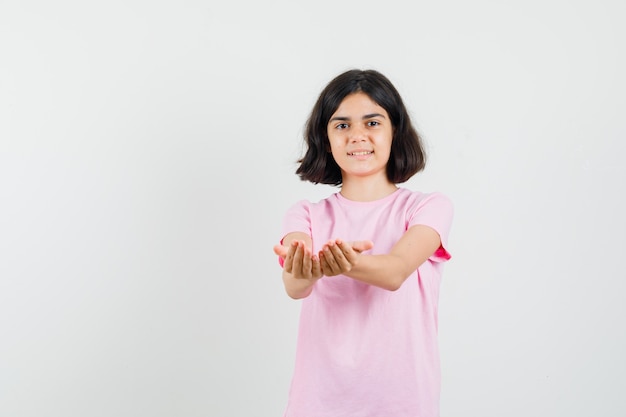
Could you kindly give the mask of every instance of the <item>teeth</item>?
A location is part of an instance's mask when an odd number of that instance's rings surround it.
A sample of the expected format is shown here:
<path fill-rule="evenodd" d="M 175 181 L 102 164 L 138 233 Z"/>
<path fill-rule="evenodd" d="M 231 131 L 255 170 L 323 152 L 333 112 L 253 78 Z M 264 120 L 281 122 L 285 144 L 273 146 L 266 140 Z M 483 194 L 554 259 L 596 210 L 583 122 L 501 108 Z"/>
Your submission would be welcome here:
<path fill-rule="evenodd" d="M 373 153 L 373 151 L 362 151 L 360 152 L 355 152 L 351 153 L 351 155 L 356 156 L 360 156 L 367 155 Z"/>

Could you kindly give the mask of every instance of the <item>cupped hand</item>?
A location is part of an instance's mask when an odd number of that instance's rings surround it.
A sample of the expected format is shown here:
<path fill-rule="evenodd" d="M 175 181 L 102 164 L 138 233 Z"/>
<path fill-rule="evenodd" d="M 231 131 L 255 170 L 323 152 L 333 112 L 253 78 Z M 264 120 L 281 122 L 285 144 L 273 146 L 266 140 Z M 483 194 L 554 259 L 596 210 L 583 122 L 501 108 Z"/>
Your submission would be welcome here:
<path fill-rule="evenodd" d="M 322 273 L 327 276 L 333 276 L 349 272 L 358 262 L 361 252 L 371 249 L 374 244 L 370 241 L 365 241 L 345 242 L 340 239 L 336 239 L 330 241 L 325 244 L 319 254 Z"/>
<path fill-rule="evenodd" d="M 318 256 L 312 254 L 303 241 L 293 240 L 288 248 L 282 245 L 278 245 L 274 246 L 274 252 L 279 256 L 284 259 L 283 267 L 286 272 L 292 274 L 295 279 L 307 279 L 312 280 L 321 278 L 322 274 L 320 261 Z"/>

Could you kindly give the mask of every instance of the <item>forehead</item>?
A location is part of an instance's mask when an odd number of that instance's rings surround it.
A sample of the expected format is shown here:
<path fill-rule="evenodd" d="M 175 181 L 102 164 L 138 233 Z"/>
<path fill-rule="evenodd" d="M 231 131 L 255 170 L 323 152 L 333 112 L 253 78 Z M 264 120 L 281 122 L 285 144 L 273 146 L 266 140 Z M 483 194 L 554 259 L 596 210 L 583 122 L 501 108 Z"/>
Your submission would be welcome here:
<path fill-rule="evenodd" d="M 333 115 L 341 115 L 351 113 L 363 114 L 374 113 L 379 113 L 387 116 L 386 110 L 375 102 L 370 96 L 363 92 L 356 92 L 348 95 L 343 99 L 336 110 Z"/>

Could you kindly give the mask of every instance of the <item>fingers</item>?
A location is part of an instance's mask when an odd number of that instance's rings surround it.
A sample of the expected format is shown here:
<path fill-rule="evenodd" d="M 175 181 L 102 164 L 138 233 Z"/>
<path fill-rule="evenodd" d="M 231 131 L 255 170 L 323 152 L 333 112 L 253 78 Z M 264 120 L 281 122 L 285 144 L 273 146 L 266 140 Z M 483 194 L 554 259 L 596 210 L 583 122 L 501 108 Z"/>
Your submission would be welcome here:
<path fill-rule="evenodd" d="M 334 241 L 330 241 L 325 245 L 320 253 L 321 264 L 324 275 L 333 276 L 350 271 L 356 262 L 357 253 L 352 248 L 349 244 L 348 244 L 338 239 Z"/>
<path fill-rule="evenodd" d="M 309 250 L 307 249 L 303 249 L 302 252 L 302 267 L 301 271 L 302 277 L 306 279 L 310 279 L 312 276 L 312 263 L 311 254 Z"/>
<path fill-rule="evenodd" d="M 311 251 L 305 245 L 304 241 L 293 241 L 290 245 L 284 263 L 284 270 L 292 275 L 297 279 L 317 279 L 321 277 L 321 267 L 319 259 L 317 256 L 312 255 Z"/>
<path fill-rule="evenodd" d="M 338 253 L 342 254 L 345 258 L 347 260 L 350 262 L 355 256 L 355 252 L 352 246 L 349 242 L 344 242 L 340 239 L 336 239 L 336 246 L 338 250 Z"/>
<path fill-rule="evenodd" d="M 297 276 L 300 276 L 302 273 L 302 267 L 304 255 L 304 243 L 299 241 L 296 243 L 293 261 L 292 273 Z"/>
<path fill-rule="evenodd" d="M 324 247 L 320 253 L 320 262 L 323 274 L 326 276 L 335 276 L 341 274 L 342 272 L 341 268 L 334 256 L 331 249 L 328 247 Z"/>
<path fill-rule="evenodd" d="M 286 257 L 288 250 L 286 247 L 280 244 L 278 244 L 273 247 L 273 249 L 275 254 L 280 257 L 284 259 Z"/>
<path fill-rule="evenodd" d="M 330 266 L 323 251 L 320 251 L 319 255 L 321 271 L 322 271 L 323 275 L 328 276 L 333 276 L 337 274 L 332 272 L 333 271 Z"/>
<path fill-rule="evenodd" d="M 311 269 L 313 278 L 320 278 L 322 275 L 322 269 L 320 260 L 318 256 L 313 255 L 312 258 L 312 267 Z"/>
<path fill-rule="evenodd" d="M 286 272 L 291 273 L 292 273 L 293 269 L 293 261 L 296 250 L 298 245 L 298 241 L 292 241 L 287 252 L 284 263 L 283 267 Z"/>

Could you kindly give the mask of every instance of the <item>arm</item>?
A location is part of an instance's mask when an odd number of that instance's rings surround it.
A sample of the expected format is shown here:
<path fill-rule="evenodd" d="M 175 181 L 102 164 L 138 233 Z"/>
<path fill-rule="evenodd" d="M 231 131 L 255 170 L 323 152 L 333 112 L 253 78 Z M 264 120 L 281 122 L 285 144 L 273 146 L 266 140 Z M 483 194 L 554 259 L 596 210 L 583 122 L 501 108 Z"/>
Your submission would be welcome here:
<path fill-rule="evenodd" d="M 312 244 L 311 237 L 302 232 L 294 232 L 286 235 L 283 240 L 282 245 L 276 245 L 273 250 L 277 255 L 284 259 L 283 272 L 282 277 L 286 292 L 291 298 L 298 299 L 307 297 L 311 292 L 316 281 L 322 277 L 321 268 L 318 257 L 312 254 L 311 250 Z"/>
<path fill-rule="evenodd" d="M 413 225 L 394 246 L 388 254 L 378 255 L 363 255 L 353 250 L 349 244 L 338 239 L 327 243 L 319 253 L 322 273 L 328 276 L 343 274 L 351 278 L 382 288 L 393 291 L 397 290 L 408 277 L 440 247 L 441 239 L 438 233 L 430 227 L 423 225 Z"/>

